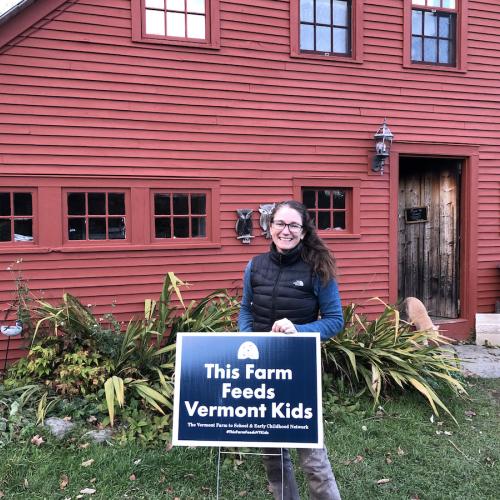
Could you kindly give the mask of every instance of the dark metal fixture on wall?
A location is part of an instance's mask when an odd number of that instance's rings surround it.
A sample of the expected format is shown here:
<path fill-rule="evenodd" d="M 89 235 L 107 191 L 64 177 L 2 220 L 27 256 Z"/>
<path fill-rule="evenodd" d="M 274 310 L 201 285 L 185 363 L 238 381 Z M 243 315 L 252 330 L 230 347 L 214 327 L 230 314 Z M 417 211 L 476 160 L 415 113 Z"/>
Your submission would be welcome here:
<path fill-rule="evenodd" d="M 377 172 L 383 173 L 384 166 L 385 162 L 388 157 L 390 152 L 390 148 L 394 137 L 387 124 L 385 117 L 383 123 L 378 130 L 374 135 L 375 141 L 375 153 L 372 166 L 372 171 Z"/>

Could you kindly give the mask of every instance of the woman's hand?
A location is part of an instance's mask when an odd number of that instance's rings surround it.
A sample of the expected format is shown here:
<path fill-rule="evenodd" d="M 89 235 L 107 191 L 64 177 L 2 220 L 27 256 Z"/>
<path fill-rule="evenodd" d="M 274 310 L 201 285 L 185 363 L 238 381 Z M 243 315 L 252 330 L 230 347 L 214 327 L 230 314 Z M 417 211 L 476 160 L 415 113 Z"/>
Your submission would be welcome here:
<path fill-rule="evenodd" d="M 290 334 L 291 333 L 297 333 L 297 331 L 295 327 L 291 321 L 286 318 L 276 321 L 273 325 L 271 331 L 274 332 L 278 332 Z"/>

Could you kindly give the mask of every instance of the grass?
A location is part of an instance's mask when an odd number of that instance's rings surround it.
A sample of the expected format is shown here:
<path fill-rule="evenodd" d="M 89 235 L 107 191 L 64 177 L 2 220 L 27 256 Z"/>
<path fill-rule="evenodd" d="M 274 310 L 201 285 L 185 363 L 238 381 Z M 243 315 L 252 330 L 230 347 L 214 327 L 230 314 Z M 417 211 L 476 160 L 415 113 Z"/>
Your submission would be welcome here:
<path fill-rule="evenodd" d="M 500 485 L 500 380 L 471 380 L 468 385 L 471 401 L 452 399 L 445 401 L 460 424 L 456 426 L 448 417 L 430 419 L 431 413 L 419 395 L 410 394 L 383 400 L 381 408 L 374 415 L 369 399 L 345 400 L 342 406 L 326 403 L 326 440 L 333 468 L 344 500 L 372 498 L 383 499 L 450 499 L 484 500 L 497 498 Z M 46 442 L 37 447 L 29 440 L 9 445 L 0 450 L 0 490 L 6 499 L 75 499 L 83 488 L 95 489 L 92 499 L 187 499 L 215 498 L 216 484 L 217 450 L 210 448 L 175 448 L 169 451 L 162 447 L 146 449 L 132 444 L 124 446 L 86 445 L 77 434 L 60 442 L 43 433 Z M 245 455 L 242 463 L 226 459 L 221 472 L 221 498 L 270 499 L 259 455 Z M 304 499 L 307 495 L 303 477 L 298 476 Z M 61 490 L 61 483 L 67 476 L 68 484 Z M 95 460 L 86 467 L 81 464 L 91 459 Z"/>

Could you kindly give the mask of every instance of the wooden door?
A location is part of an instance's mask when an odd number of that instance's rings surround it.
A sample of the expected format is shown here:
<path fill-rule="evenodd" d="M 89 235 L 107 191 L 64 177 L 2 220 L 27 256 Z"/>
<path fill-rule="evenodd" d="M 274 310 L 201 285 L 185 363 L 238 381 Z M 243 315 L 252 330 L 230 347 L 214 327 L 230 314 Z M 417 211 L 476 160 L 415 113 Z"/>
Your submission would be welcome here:
<path fill-rule="evenodd" d="M 398 213 L 399 235 L 399 298 L 403 299 L 409 296 L 417 297 L 424 303 L 432 318 L 457 318 L 459 314 L 459 240 L 460 164 L 458 160 L 419 158 L 402 158 L 400 164 L 400 176 Z"/>

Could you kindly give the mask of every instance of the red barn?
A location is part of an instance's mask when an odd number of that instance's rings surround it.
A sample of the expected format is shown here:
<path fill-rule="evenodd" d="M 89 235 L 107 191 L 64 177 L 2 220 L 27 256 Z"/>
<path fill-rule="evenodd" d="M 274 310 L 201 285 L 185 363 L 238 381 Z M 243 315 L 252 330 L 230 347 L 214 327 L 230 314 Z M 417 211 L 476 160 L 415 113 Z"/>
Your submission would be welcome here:
<path fill-rule="evenodd" d="M 220 287 L 239 288 L 245 263 L 269 245 L 259 226 L 259 206 L 294 197 L 305 202 L 313 212 L 320 233 L 337 256 L 343 303 L 358 302 L 366 313 L 380 313 L 381 305 L 368 299 L 376 296 L 390 303 L 409 295 L 419 296 L 449 335 L 462 340 L 471 333 L 476 312 L 493 312 L 499 296 L 500 218 L 500 3 L 490 0 L 184 0 L 6 0 L 0 16 L 0 304 L 4 311 L 14 294 L 13 274 L 7 270 L 15 260 L 35 292 L 53 300 L 67 290 L 93 306 L 98 314 L 113 310 L 124 318 L 140 312 L 144 298 L 158 296 L 164 274 L 170 270 L 192 285 L 186 297 L 194 299 Z M 239 238 L 235 228 L 240 208 L 253 219 L 252 239 Z"/>

